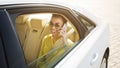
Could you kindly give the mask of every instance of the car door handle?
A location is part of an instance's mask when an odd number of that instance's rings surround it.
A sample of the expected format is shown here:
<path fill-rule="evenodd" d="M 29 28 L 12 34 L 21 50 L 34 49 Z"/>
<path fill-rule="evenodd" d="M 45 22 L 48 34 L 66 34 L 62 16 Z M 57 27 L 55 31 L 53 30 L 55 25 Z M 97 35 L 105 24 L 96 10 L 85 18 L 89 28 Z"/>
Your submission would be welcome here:
<path fill-rule="evenodd" d="M 98 53 L 96 53 L 92 55 L 92 60 L 91 58 L 90 64 L 92 65 L 97 61 L 98 57 Z"/>

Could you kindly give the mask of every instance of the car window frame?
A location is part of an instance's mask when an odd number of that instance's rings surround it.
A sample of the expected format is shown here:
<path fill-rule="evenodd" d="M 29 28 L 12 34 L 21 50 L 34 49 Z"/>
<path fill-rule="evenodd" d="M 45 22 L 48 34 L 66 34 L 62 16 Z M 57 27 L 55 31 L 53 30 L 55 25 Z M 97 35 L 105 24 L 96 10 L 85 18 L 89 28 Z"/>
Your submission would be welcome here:
<path fill-rule="evenodd" d="M 85 38 L 83 37 L 84 33 L 83 25 L 82 27 L 79 21 L 78 21 L 73 12 L 71 9 L 66 7 L 57 5 L 49 4 L 44 4 L 42 7 L 41 5 L 39 6 L 40 5 L 34 6 L 30 6 L 29 4 L 27 5 L 24 6 L 26 7 L 22 6 L 21 8 L 21 5 L 16 7 L 10 8 L 7 9 L 8 13 L 11 14 L 15 13 L 19 13 L 20 14 L 16 14 L 14 18 L 13 20 L 12 18 L 13 23 L 16 17 L 17 16 L 22 14 L 26 14 L 27 12 L 27 14 L 32 13 L 38 13 L 36 12 L 41 13 L 46 13 L 44 12 L 48 13 L 48 12 L 52 13 L 56 12 L 54 13 L 59 13 L 64 15 L 65 16 L 71 21 L 74 26 L 76 26 L 76 28 L 78 32 L 78 33 L 82 33 L 80 35 L 81 39 Z M 30 10 L 31 11 L 26 11 L 26 10 Z M 34 3 L 33 5 L 35 5 Z M 71 16 L 72 14 L 72 18 Z M 15 9 L 17 10 L 14 10 Z M 19 10 L 20 9 L 22 10 Z M 25 12 L 22 12 L 23 11 Z M 74 22 L 76 23 L 73 23 Z"/>
<path fill-rule="evenodd" d="M 80 13 L 77 11 L 73 10 L 77 16 L 78 20 L 83 24 L 85 32 L 84 36 L 87 36 L 96 26 L 96 24 L 91 20 L 84 15 Z M 89 30 L 85 24 L 84 24 L 82 20 L 81 22 L 81 18 L 88 22 L 89 24 L 93 26 L 90 30 Z"/>
<path fill-rule="evenodd" d="M 46 13 L 44 12 L 48 13 L 49 12 L 54 13 L 58 13 L 62 14 L 68 18 L 70 20 L 75 27 L 77 29 L 78 33 L 82 33 L 80 34 L 79 35 L 81 40 L 79 40 L 78 44 L 80 42 L 82 42 L 80 41 L 84 38 L 83 34 L 84 36 L 84 31 L 83 26 L 80 25 L 80 23 L 75 16 L 72 10 L 68 8 L 59 6 L 47 5 L 48 6 L 43 5 L 45 6 L 40 7 L 42 6 L 26 6 L 28 7 L 21 6 L 23 7 L 19 6 L 15 7 L 17 6 L 13 7 L 11 7 L 6 9 L 9 14 L 10 17 L 14 25 L 15 23 L 15 21 L 16 17 L 22 14 L 38 13 Z M 15 14 L 14 15 L 12 18 L 11 14 Z M 72 22 L 77 22 L 75 23 Z M 38 11 L 35 11 L 36 10 Z"/>

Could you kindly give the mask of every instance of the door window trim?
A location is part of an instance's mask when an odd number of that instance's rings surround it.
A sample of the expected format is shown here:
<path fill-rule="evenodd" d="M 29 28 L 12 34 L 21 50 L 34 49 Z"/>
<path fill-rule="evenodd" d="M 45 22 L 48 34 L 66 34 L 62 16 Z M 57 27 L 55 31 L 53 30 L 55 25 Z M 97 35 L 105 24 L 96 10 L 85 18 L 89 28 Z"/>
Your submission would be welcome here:
<path fill-rule="evenodd" d="M 71 9 L 68 9 L 68 8 L 59 8 L 58 7 L 57 8 L 52 6 L 52 7 L 49 7 L 49 6 L 46 7 L 46 6 L 43 6 L 43 7 L 37 7 L 37 8 L 30 7 L 26 9 L 26 8 L 20 8 L 18 9 L 18 8 L 14 9 L 11 10 L 11 9 L 7 9 L 8 12 L 11 15 L 11 14 L 15 14 L 15 16 L 14 19 L 12 20 L 15 25 L 15 22 L 14 22 L 17 16 L 22 15 L 22 14 L 30 14 L 30 13 L 59 13 L 62 14 L 67 17 L 72 23 L 73 25 L 76 26 L 76 29 L 77 29 L 78 33 L 80 33 L 79 36 L 81 37 L 82 40 L 84 38 L 84 29 L 83 29 L 83 26 L 80 25 L 80 23 L 75 16 L 71 10 Z M 13 12 L 15 12 L 13 13 Z M 74 22 L 76 22 L 74 23 Z M 12 13 L 11 13 L 12 12 Z M 72 16 L 71 16 L 72 15 Z"/>
<path fill-rule="evenodd" d="M 67 17 L 76 28 L 79 34 L 80 40 L 78 43 L 85 37 L 82 35 L 85 35 L 81 33 L 83 33 L 83 26 L 81 26 L 79 21 L 77 20 L 75 16 L 70 9 L 66 8 L 63 8 L 59 7 L 61 8 L 56 7 L 58 8 L 51 6 L 53 7 L 49 7 L 43 6 L 45 7 L 35 7 L 37 8 L 33 7 L 27 7 L 27 10 L 26 8 L 22 8 L 21 6 L 21 8 L 17 8 L 17 7 L 13 9 L 7 9 L 8 12 L 12 19 L 12 16 L 11 17 L 12 13 L 15 17 L 11 20 L 13 21 L 13 24 L 15 24 L 15 20 L 17 16 L 24 14 L 37 13 L 46 13 L 44 12 L 49 13 L 58 13 L 62 14 Z M 71 15 L 72 15 L 72 16 L 71 17 Z M 16 32 L 16 34 L 17 34 L 17 33 Z M 74 48 L 74 47 L 73 46 L 73 48 Z"/>

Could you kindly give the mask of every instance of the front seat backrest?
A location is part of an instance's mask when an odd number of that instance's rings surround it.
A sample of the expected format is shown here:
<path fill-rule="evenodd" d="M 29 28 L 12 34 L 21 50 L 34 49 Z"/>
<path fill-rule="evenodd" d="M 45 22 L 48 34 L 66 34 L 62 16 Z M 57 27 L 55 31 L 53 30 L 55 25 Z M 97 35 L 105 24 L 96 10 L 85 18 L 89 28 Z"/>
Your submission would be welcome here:
<path fill-rule="evenodd" d="M 28 30 L 24 45 L 24 47 L 23 48 L 26 60 L 27 64 L 28 63 L 36 59 L 38 55 L 40 44 L 40 36 L 42 29 L 42 20 L 38 19 L 31 19 L 29 23 L 30 25 L 29 26 L 29 30 Z"/>
<path fill-rule="evenodd" d="M 28 26 L 27 25 L 28 16 L 24 15 L 21 15 L 17 17 L 15 21 L 17 23 L 15 25 L 18 36 L 21 44 L 23 47 L 24 40 L 25 42 L 25 35 L 27 31 Z"/>

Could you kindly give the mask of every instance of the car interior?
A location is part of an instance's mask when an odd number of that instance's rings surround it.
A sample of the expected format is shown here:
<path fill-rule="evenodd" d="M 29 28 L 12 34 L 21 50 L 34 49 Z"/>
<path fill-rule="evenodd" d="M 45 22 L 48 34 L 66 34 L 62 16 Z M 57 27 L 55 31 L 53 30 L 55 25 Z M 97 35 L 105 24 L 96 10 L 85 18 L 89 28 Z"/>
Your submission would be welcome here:
<path fill-rule="evenodd" d="M 49 29 L 49 24 L 51 17 L 53 13 L 32 13 L 34 14 L 30 13 L 32 14 L 26 14 L 20 15 L 16 17 L 15 26 L 16 30 L 21 46 L 23 50 L 24 55 L 26 60 L 27 65 L 28 64 L 38 58 L 38 55 L 40 51 L 41 42 L 44 36 L 51 33 Z M 66 19 L 68 20 L 67 25 L 67 32 L 68 38 L 74 42 L 74 43 L 78 41 L 80 38 L 80 37 L 75 27 L 70 21 L 71 20 Z"/>

